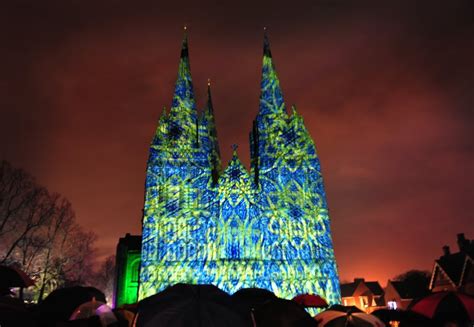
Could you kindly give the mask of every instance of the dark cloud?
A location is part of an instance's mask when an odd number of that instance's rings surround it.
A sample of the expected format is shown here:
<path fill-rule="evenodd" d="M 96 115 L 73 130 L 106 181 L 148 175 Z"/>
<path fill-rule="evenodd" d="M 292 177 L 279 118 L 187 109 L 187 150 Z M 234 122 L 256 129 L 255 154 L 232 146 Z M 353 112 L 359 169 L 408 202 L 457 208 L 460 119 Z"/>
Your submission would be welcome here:
<path fill-rule="evenodd" d="M 456 233 L 464 231 L 469 238 L 474 236 L 470 213 L 474 182 L 473 124 L 474 46 L 474 4 L 470 1 L 392 1 L 307 1 L 286 3 L 245 1 L 229 3 L 143 1 L 132 3 L 105 1 L 25 1 L 2 3 L 0 10 L 0 37 L 3 45 L 0 54 L 0 120 L 1 156 L 30 171 L 52 190 L 62 193 L 72 201 L 81 223 L 99 233 L 101 254 L 113 252 L 117 238 L 126 232 L 139 233 L 148 146 L 163 106 L 170 106 L 183 24 L 189 25 L 191 64 L 199 107 L 204 105 L 205 83 L 209 76 L 213 81 L 213 96 L 224 162 L 230 158 L 230 144 L 238 143 L 240 156 L 248 163 L 248 132 L 258 107 L 261 60 L 262 27 L 268 25 L 273 52 L 287 104 L 295 103 L 316 143 L 321 157 L 331 213 L 337 259 L 343 280 L 361 276 L 384 280 L 410 268 L 429 269 L 441 246 L 453 241 Z"/>

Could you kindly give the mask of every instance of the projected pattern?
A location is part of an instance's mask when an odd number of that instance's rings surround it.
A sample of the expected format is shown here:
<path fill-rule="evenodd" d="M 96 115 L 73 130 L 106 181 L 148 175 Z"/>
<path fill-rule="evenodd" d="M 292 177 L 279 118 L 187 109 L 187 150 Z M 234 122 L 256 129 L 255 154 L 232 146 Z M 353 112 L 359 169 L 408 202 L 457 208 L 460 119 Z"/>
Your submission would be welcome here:
<path fill-rule="evenodd" d="M 169 114 L 164 110 L 151 145 L 147 171 L 143 226 L 142 253 L 139 298 L 147 297 L 177 282 L 213 284 L 231 293 L 243 287 L 260 287 L 274 291 L 278 296 L 289 298 L 302 293 L 315 293 L 324 297 L 332 304 L 340 302 L 339 284 L 330 231 L 330 225 L 320 165 L 314 143 L 294 107 L 291 117 L 287 114 L 277 75 L 273 63 L 268 40 L 265 35 L 261 88 L 260 109 L 250 134 L 251 168 L 250 174 L 239 160 L 236 147 L 227 168 L 222 172 L 210 88 L 206 107 L 201 116 L 197 114 L 190 71 L 187 40 L 184 38 L 174 97 Z"/>

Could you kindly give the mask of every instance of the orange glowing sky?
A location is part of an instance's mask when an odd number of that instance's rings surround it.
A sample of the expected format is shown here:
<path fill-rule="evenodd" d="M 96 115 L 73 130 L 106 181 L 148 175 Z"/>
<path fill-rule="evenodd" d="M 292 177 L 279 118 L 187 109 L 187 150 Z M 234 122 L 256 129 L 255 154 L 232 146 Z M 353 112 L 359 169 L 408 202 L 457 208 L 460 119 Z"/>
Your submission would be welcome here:
<path fill-rule="evenodd" d="M 183 23 L 188 25 L 192 73 L 198 104 L 203 106 L 207 77 L 213 79 L 213 99 L 224 163 L 230 159 L 230 144 L 238 143 L 240 156 L 248 163 L 248 133 L 258 108 L 263 26 L 268 26 L 273 55 L 287 105 L 295 103 L 316 143 L 321 159 L 332 223 L 333 238 L 341 280 L 364 277 L 386 283 L 387 279 L 412 268 L 430 270 L 444 243 L 454 246 L 456 233 L 465 232 L 467 237 L 474 238 L 472 218 L 474 193 L 474 114 L 474 4 L 470 1 L 410 1 L 405 4 L 386 1 L 256 1 L 168 3 L 164 6 L 157 1 L 121 2 L 111 1 L 31 1 L 0 4 L 0 33 L 2 44 L 0 55 L 0 158 L 25 169 L 51 190 L 61 193 L 71 201 L 81 224 L 99 235 L 98 250 L 102 256 L 113 253 L 119 237 L 127 232 L 139 233 L 148 147 L 163 105 L 170 106 L 177 68 Z"/>

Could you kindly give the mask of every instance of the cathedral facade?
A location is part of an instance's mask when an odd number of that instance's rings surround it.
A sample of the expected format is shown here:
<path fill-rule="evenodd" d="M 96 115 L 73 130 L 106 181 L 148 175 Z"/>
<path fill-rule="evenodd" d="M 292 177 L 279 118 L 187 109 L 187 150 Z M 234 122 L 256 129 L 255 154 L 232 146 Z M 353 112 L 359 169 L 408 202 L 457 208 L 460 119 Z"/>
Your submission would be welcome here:
<path fill-rule="evenodd" d="M 233 156 L 226 168 L 222 170 L 211 92 L 208 85 L 207 105 L 200 114 L 196 108 L 190 69 L 187 36 L 183 41 L 177 81 L 170 111 L 163 111 L 150 148 L 146 178 L 139 294 L 140 299 L 154 294 L 175 283 L 213 284 L 230 293 L 245 287 L 257 287 L 270 290 L 280 297 L 291 298 L 298 294 L 307 293 L 320 294 L 331 304 L 340 302 L 339 282 L 330 229 L 330 221 L 319 160 L 314 143 L 295 108 L 288 114 L 273 61 L 268 40 L 265 35 L 259 112 L 250 131 L 250 172 L 241 164 L 235 146 Z"/>

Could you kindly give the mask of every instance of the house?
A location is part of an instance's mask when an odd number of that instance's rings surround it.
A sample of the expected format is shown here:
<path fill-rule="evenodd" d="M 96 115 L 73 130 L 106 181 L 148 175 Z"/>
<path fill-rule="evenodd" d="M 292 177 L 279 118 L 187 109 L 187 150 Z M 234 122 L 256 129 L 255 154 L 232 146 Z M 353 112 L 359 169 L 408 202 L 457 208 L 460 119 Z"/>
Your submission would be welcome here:
<path fill-rule="evenodd" d="M 382 288 L 379 283 L 374 281 L 370 282 L 365 281 L 365 279 L 361 278 L 355 278 L 354 282 L 341 284 L 341 290 L 342 304 L 346 306 L 355 306 L 364 311 L 369 313 L 375 310 L 380 308 L 385 307 L 384 292 Z"/>
<path fill-rule="evenodd" d="M 407 309 L 413 299 L 417 297 L 408 286 L 406 282 L 402 281 L 395 281 L 389 280 L 385 289 L 385 294 L 384 298 L 385 298 L 388 309 Z"/>
<path fill-rule="evenodd" d="M 449 246 L 443 246 L 443 254 L 439 259 L 435 260 L 429 288 L 432 292 L 445 291 L 450 291 L 454 290 L 466 293 L 470 295 L 474 295 L 474 267 L 473 263 L 474 257 L 474 240 L 466 239 L 464 234 L 462 233 L 457 235 L 457 244 L 460 252 L 452 253 L 451 254 Z"/>

